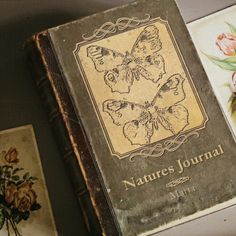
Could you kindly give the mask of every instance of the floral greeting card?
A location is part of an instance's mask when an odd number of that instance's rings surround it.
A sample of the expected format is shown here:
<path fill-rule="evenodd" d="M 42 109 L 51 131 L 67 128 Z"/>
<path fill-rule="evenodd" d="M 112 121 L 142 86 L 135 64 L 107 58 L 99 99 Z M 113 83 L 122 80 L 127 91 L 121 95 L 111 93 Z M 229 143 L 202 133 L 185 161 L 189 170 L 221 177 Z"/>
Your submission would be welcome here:
<path fill-rule="evenodd" d="M 200 58 L 210 81 L 215 94 L 220 104 L 227 121 L 235 137 L 236 137 L 236 5 L 228 8 L 193 22 L 188 24 L 188 28 L 198 52 Z M 204 83 L 203 85 L 202 84 L 204 90 Z"/>
<path fill-rule="evenodd" d="M 26 236 L 31 235 L 36 236 L 57 235 L 55 227 L 43 174 L 32 126 L 29 125 L 0 132 L 0 235 L 13 236 Z"/>

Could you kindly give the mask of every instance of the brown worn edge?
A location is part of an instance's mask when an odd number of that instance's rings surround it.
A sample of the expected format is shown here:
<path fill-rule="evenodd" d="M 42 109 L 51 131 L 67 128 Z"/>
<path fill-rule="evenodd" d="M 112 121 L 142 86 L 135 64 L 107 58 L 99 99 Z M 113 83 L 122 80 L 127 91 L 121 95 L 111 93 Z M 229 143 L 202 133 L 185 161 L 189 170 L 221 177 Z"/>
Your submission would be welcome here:
<path fill-rule="evenodd" d="M 51 45 L 47 31 L 44 31 L 33 36 L 27 44 L 34 44 L 41 58 L 43 66 L 45 70 L 45 77 L 49 82 L 55 99 L 59 109 L 60 115 L 63 120 L 69 139 L 71 145 L 81 171 L 89 193 L 89 197 L 98 220 L 101 227 L 101 235 L 114 236 L 120 234 L 115 223 L 104 194 L 96 169 L 94 165 L 90 147 L 86 137 L 86 135 L 80 122 L 76 114 L 69 94 L 68 93 L 63 77 L 59 68 L 54 54 Z"/>

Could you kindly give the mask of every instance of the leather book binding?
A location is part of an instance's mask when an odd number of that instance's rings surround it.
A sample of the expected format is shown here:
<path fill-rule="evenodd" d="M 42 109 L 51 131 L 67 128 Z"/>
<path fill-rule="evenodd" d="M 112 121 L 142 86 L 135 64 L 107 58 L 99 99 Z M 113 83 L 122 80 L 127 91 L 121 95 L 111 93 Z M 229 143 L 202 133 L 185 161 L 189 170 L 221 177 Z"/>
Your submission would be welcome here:
<path fill-rule="evenodd" d="M 143 0 L 80 19 L 70 23 L 49 29 L 34 36 L 26 46 L 33 74 L 65 161 L 72 179 L 76 193 L 84 213 L 89 232 L 94 235 L 123 235 L 127 236 L 142 235 L 150 235 L 155 233 L 235 204 L 236 186 L 236 175 L 235 142 L 226 123 L 198 57 L 175 1 L 171 0 Z"/>

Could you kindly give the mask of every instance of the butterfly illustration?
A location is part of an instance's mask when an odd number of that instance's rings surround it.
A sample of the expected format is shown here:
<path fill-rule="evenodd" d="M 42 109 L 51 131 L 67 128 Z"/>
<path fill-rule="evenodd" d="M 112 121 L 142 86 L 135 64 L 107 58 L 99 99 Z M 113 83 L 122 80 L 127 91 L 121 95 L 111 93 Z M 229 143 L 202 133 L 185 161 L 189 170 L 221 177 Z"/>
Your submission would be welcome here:
<path fill-rule="evenodd" d="M 95 67 L 96 71 L 104 73 L 104 80 L 106 84 L 110 87 L 112 92 L 125 93 L 130 93 L 130 88 L 133 84 L 134 80 L 139 80 L 140 78 L 144 78 L 152 81 L 156 83 L 160 80 L 165 73 L 165 64 L 164 59 L 158 52 L 162 49 L 162 44 L 159 37 L 159 31 L 156 26 L 152 25 L 145 27 L 138 37 L 131 50 L 131 52 L 127 52 L 124 54 L 118 52 L 110 49 L 94 45 L 87 47 L 87 56 L 92 59 Z"/>
<path fill-rule="evenodd" d="M 153 99 L 151 103 L 147 103 L 143 105 L 138 104 L 131 102 L 111 99 L 107 100 L 103 103 L 103 111 L 109 114 L 114 124 L 122 127 L 124 136 L 129 140 L 132 145 L 142 145 L 149 144 L 153 135 L 155 130 L 158 130 L 160 125 L 173 134 L 177 134 L 182 131 L 189 123 L 189 114 L 187 108 L 179 103 L 185 99 L 186 95 L 184 91 L 183 84 L 185 79 L 179 74 L 174 74 L 162 85 Z"/>

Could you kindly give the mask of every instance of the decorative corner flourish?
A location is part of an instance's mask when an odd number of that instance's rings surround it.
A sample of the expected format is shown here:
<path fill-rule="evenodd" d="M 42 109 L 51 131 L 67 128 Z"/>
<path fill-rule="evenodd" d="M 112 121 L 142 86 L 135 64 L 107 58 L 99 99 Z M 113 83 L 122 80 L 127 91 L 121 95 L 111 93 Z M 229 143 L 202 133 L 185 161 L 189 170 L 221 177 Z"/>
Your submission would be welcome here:
<path fill-rule="evenodd" d="M 145 23 L 149 21 L 150 20 L 150 16 L 149 14 L 145 14 L 146 18 L 142 19 L 141 20 L 136 17 L 128 18 L 130 17 L 124 17 L 117 19 L 117 21 L 115 23 L 111 22 L 106 22 L 97 29 L 94 30 L 92 35 L 91 36 L 87 36 L 84 34 L 83 33 L 82 37 L 85 41 L 89 41 L 95 38 L 96 39 L 101 39 L 105 37 L 105 36 L 109 34 L 116 33 L 118 29 L 120 31 L 127 29 L 128 27 L 133 28 L 143 23 Z"/>
<path fill-rule="evenodd" d="M 165 152 L 173 152 L 175 151 L 181 146 L 188 141 L 190 137 L 194 137 L 194 135 L 197 139 L 199 137 L 199 133 L 195 131 L 194 131 L 187 134 L 180 134 L 176 136 L 172 139 L 167 140 L 163 143 L 157 143 L 153 146 L 147 146 L 143 148 L 137 152 L 133 153 L 129 156 L 129 159 L 132 163 L 134 160 L 134 158 L 140 157 L 144 158 L 148 158 L 152 157 L 157 158 L 163 156 Z"/>

